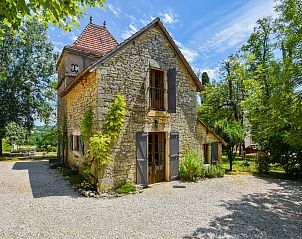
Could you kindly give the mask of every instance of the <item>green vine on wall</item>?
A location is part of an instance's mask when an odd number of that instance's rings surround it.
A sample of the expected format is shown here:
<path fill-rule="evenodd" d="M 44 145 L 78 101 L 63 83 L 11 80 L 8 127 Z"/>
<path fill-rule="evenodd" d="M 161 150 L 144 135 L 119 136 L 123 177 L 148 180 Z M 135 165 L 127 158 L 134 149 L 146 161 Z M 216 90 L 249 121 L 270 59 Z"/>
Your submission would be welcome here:
<path fill-rule="evenodd" d="M 91 170 L 92 162 L 97 160 L 100 166 L 106 166 L 111 160 L 111 155 L 110 155 L 112 144 L 116 142 L 121 131 L 124 125 L 125 116 L 126 112 L 126 99 L 122 95 L 118 94 L 117 95 L 106 116 L 105 121 L 103 124 L 103 129 L 99 131 L 89 139 L 89 148 L 87 157 L 85 159 L 83 166 L 83 172 L 87 174 L 91 174 Z"/>

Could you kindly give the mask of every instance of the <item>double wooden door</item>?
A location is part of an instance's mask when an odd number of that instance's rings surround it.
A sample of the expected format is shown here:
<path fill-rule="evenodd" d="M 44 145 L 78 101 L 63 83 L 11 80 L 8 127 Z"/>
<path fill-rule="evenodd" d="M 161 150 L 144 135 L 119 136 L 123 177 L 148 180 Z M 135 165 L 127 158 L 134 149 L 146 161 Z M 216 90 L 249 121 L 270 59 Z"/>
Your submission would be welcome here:
<path fill-rule="evenodd" d="M 165 133 L 149 133 L 148 136 L 148 183 L 151 184 L 158 182 L 164 181 L 165 179 Z"/>

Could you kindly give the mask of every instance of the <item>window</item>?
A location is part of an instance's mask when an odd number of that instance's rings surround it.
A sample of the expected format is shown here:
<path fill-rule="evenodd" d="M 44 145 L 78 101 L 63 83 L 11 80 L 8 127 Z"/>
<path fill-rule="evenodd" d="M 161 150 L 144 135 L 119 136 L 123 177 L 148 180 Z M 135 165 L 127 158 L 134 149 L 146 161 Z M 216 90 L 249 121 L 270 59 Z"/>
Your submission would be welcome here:
<path fill-rule="evenodd" d="M 74 135 L 73 138 L 73 142 L 74 146 L 73 144 L 73 150 L 76 151 L 80 151 L 80 140 L 81 140 L 79 135 Z"/>
<path fill-rule="evenodd" d="M 157 110 L 165 110 L 164 105 L 164 72 L 159 70 L 151 69 L 150 72 L 150 90 L 149 88 L 150 96 L 150 109 Z"/>
<path fill-rule="evenodd" d="M 70 146 L 71 150 L 76 151 L 80 151 L 81 149 L 81 137 L 78 135 L 72 135 L 71 133 L 70 138 Z"/>

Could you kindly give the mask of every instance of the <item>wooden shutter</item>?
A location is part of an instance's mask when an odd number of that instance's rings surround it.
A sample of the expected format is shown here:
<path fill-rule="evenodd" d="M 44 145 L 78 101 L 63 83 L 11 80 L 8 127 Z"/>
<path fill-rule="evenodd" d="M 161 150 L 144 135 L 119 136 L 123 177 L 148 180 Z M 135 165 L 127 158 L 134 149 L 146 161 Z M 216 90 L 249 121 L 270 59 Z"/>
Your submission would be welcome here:
<path fill-rule="evenodd" d="M 137 163 L 136 172 L 136 176 L 137 184 L 147 187 L 148 185 L 148 148 L 147 137 L 147 133 L 143 132 L 137 132 L 136 135 L 136 165 Z"/>
<path fill-rule="evenodd" d="M 211 163 L 216 163 L 218 160 L 218 144 L 219 143 L 215 142 L 211 144 Z"/>
<path fill-rule="evenodd" d="M 173 180 L 177 179 L 178 175 L 179 165 L 179 133 L 177 132 L 171 132 L 170 135 L 170 179 Z"/>
<path fill-rule="evenodd" d="M 168 84 L 168 112 L 171 113 L 176 113 L 176 68 L 171 68 L 173 69 L 168 70 L 167 74 Z"/>
<path fill-rule="evenodd" d="M 73 139 L 74 141 L 73 136 L 71 133 L 69 139 L 70 143 L 69 141 L 70 145 L 70 149 L 73 150 Z"/>
<path fill-rule="evenodd" d="M 82 156 L 84 156 L 85 153 L 84 148 L 84 140 L 83 142 L 81 135 L 79 138 L 79 150 Z"/>

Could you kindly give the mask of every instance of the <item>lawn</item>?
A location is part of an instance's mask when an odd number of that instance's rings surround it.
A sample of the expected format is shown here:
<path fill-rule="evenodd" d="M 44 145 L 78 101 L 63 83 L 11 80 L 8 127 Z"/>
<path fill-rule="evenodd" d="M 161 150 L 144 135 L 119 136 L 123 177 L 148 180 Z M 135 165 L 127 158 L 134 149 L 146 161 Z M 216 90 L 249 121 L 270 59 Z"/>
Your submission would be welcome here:
<path fill-rule="evenodd" d="M 236 156 L 233 162 L 233 169 L 232 174 L 249 174 L 257 176 L 273 178 L 286 178 L 284 169 L 279 165 L 277 164 L 271 164 L 270 170 L 268 174 L 259 174 L 256 168 L 256 159 L 257 155 L 255 154 L 247 154 L 245 160 L 244 158 L 240 156 Z M 229 161 L 226 154 L 223 154 L 222 159 L 222 167 L 227 171 L 225 172 L 230 173 L 229 168 L 230 170 Z"/>
<path fill-rule="evenodd" d="M 57 157 L 57 152 L 50 152 L 44 155 L 43 152 L 35 152 L 34 154 L 22 153 L 17 153 L 3 152 L 3 154 L 4 155 L 0 156 L 0 162 L 3 161 L 13 161 L 32 160 L 38 160 L 49 159 L 53 159 Z"/>

